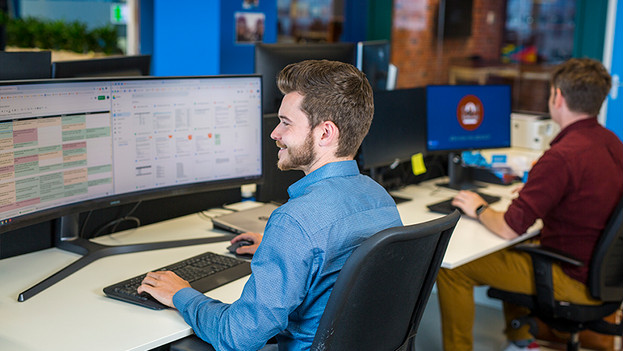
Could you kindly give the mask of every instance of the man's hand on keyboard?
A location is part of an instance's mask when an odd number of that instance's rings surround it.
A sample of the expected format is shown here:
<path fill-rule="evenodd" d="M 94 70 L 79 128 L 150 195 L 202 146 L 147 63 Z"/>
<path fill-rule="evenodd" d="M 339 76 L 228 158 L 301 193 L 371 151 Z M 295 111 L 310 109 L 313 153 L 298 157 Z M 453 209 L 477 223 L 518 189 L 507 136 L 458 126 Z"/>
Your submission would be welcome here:
<path fill-rule="evenodd" d="M 239 247 L 236 251 L 237 254 L 242 255 L 248 254 L 253 255 L 256 251 L 258 247 L 262 240 L 262 234 L 256 233 L 249 232 L 243 233 L 235 237 L 231 241 L 231 245 L 242 240 L 248 241 L 254 243 L 252 244 Z"/>
<path fill-rule="evenodd" d="M 480 196 L 474 192 L 470 191 L 463 190 L 458 193 L 454 198 L 451 205 L 458 207 L 467 215 L 472 218 L 477 218 L 475 211 L 480 205 L 487 205 L 487 202 Z"/>
<path fill-rule="evenodd" d="M 149 294 L 161 303 L 170 307 L 174 307 L 172 300 L 173 296 L 180 290 L 187 287 L 191 287 L 189 283 L 172 272 L 170 271 L 158 271 L 156 272 L 149 272 L 137 290 L 140 293 L 145 292 Z"/>

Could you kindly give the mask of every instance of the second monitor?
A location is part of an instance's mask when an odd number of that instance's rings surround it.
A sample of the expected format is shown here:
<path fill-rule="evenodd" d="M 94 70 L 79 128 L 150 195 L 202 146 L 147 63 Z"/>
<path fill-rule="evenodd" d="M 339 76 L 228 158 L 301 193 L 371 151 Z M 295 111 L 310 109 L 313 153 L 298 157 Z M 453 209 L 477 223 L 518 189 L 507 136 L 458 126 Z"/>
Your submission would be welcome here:
<path fill-rule="evenodd" d="M 264 44 L 260 43 L 255 45 L 255 56 L 254 60 L 255 68 L 255 72 L 263 76 L 262 90 L 263 94 L 263 113 L 277 113 L 282 98 L 282 94 L 277 87 L 276 82 L 276 77 L 283 68 L 289 64 L 309 59 L 324 59 L 349 63 L 355 65 L 355 44 L 351 43 L 296 44 Z"/>
<path fill-rule="evenodd" d="M 371 85 L 374 90 L 390 90 L 388 87 L 390 60 L 390 43 L 386 40 L 380 40 L 376 41 L 357 42 L 357 58 L 356 67 L 365 73 Z"/>
<path fill-rule="evenodd" d="M 469 172 L 463 167 L 460 152 L 464 150 L 473 150 L 511 147 L 511 90 L 509 85 L 438 85 L 427 87 L 427 152 L 442 152 L 449 153 L 449 187 L 456 189 L 473 188 Z"/>
<path fill-rule="evenodd" d="M 409 161 L 414 154 L 424 153 L 426 148 L 425 123 L 426 106 L 425 101 L 425 88 L 413 88 L 385 91 L 374 91 L 374 104 L 375 108 L 374 117 L 369 132 L 362 143 L 358 159 L 361 168 L 370 172 L 371 177 L 383 185 L 383 174 L 385 170 L 392 168 L 402 162 Z"/>

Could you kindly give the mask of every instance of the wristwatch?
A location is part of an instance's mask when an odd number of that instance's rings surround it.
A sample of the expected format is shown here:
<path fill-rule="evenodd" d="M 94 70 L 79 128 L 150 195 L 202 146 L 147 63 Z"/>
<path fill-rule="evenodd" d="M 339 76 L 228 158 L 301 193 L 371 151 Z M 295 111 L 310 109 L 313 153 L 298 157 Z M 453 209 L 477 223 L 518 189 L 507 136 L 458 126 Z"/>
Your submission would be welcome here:
<path fill-rule="evenodd" d="M 477 220 L 482 212 L 483 213 L 489 206 L 486 204 L 482 204 L 477 207 L 475 211 L 476 215 Z"/>

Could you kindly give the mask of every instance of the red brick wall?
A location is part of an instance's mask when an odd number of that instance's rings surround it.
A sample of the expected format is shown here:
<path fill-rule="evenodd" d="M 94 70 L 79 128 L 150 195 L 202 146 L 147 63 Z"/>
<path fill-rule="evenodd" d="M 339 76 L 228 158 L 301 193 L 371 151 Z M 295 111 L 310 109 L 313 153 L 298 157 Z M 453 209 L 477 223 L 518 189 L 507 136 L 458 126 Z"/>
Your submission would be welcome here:
<path fill-rule="evenodd" d="M 391 62 L 398 67 L 397 88 L 403 88 L 421 86 L 429 84 L 448 84 L 448 69 L 452 60 L 457 60 L 477 55 L 486 60 L 498 60 L 502 41 L 506 1 L 498 0 L 473 0 L 472 35 L 466 38 L 457 38 L 437 39 L 436 28 L 439 0 L 394 0 L 392 38 L 392 53 Z"/>

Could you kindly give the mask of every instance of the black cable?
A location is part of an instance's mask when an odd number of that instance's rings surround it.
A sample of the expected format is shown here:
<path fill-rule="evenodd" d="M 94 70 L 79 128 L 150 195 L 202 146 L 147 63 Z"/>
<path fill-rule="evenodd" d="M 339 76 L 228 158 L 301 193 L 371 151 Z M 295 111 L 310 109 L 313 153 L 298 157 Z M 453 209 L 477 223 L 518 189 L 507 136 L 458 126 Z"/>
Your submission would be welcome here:
<path fill-rule="evenodd" d="M 111 226 L 114 226 L 113 230 L 109 233 L 113 233 L 115 228 L 121 223 L 125 221 L 133 221 L 137 224 L 136 227 L 140 227 L 140 219 L 136 217 L 130 216 L 124 216 L 123 218 L 119 218 L 108 223 L 101 227 L 93 236 L 93 238 L 97 237 L 107 228 Z"/>
<path fill-rule="evenodd" d="M 92 238 L 98 237 L 106 228 L 113 227 L 109 233 L 114 233 L 117 228 L 119 224 L 125 221 L 133 221 L 136 223 L 136 227 L 140 227 L 141 223 L 139 218 L 132 216 L 130 216 L 138 207 L 143 201 L 138 201 L 128 213 L 122 217 L 111 221 L 107 223 L 98 229 L 92 236 Z"/>
<path fill-rule="evenodd" d="M 137 222 L 137 227 L 140 226 L 140 221 L 138 218 L 134 217 L 130 217 L 130 216 L 138 207 L 142 202 L 143 201 L 138 201 L 135 205 L 125 216 L 121 218 L 122 220 L 115 224 L 111 230 L 111 233 L 115 232 L 119 224 L 120 223 L 126 220 L 132 220 L 136 222 Z"/>
<path fill-rule="evenodd" d="M 84 238 L 84 232 L 87 225 L 87 223 L 93 211 L 94 210 L 90 210 L 87 215 L 84 221 L 80 231 L 79 238 Z"/>

